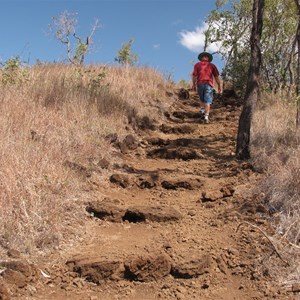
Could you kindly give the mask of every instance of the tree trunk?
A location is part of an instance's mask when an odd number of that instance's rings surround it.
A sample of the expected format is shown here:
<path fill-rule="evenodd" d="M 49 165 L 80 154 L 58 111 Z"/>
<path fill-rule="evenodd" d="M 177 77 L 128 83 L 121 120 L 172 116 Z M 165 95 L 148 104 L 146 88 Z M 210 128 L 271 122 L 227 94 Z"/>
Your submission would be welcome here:
<path fill-rule="evenodd" d="M 243 109 L 239 121 L 238 134 L 237 138 L 236 157 L 241 160 L 250 159 L 250 134 L 253 111 L 258 98 L 260 92 L 258 83 L 262 58 L 261 57 L 260 42 L 262 33 L 263 21 L 264 0 L 253 0 L 253 11 L 252 30 L 250 40 L 251 45 L 250 64 L 248 74 L 247 86 L 246 91 Z"/>
<path fill-rule="evenodd" d="M 294 72 L 292 66 L 293 65 L 289 65 L 289 76 L 290 80 L 288 90 L 288 94 L 289 98 L 291 96 L 294 89 Z"/>
<path fill-rule="evenodd" d="M 296 37 L 297 41 L 298 51 L 297 72 L 296 93 L 297 97 L 297 109 L 296 126 L 298 130 L 300 127 L 300 4 L 299 0 L 295 0 L 295 3 L 297 7 L 298 11 L 298 24 Z"/>

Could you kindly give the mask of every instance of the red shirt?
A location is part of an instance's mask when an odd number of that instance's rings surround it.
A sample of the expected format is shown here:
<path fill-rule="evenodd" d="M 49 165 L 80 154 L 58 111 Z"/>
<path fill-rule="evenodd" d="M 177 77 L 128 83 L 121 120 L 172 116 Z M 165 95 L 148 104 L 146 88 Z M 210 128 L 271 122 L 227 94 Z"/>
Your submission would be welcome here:
<path fill-rule="evenodd" d="M 193 76 L 196 76 L 197 78 L 197 85 L 202 84 L 208 84 L 213 87 L 213 76 L 218 78 L 219 74 L 217 67 L 212 63 L 207 61 L 201 61 L 197 63 L 194 66 Z"/>

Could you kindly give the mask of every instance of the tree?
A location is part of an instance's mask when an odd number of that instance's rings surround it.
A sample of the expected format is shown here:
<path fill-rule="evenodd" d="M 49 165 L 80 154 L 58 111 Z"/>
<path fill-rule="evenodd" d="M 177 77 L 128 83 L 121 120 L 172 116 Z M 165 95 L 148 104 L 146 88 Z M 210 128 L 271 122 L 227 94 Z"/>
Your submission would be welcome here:
<path fill-rule="evenodd" d="M 250 158 L 250 134 L 253 110 L 257 101 L 260 92 L 259 85 L 259 78 L 262 59 L 260 44 L 262 34 L 263 22 L 264 0 L 253 0 L 252 23 L 252 28 L 250 40 L 251 49 L 250 60 L 250 64 L 248 73 L 248 77 L 245 97 L 244 104 L 241 115 L 239 121 L 238 134 L 237 139 L 236 156 L 237 158 L 243 160 Z"/>
<path fill-rule="evenodd" d="M 290 0 L 266 0 L 265 14 L 262 41 L 261 43 L 263 55 L 262 66 L 262 73 L 264 81 L 268 84 L 268 88 L 276 93 L 287 86 L 290 91 L 294 86 L 294 70 L 295 66 L 294 62 L 295 46 L 295 33 L 297 25 L 297 21 L 295 17 L 295 8 L 294 3 Z"/>
<path fill-rule="evenodd" d="M 115 57 L 115 61 L 116 61 L 122 65 L 128 66 L 129 65 L 131 66 L 138 61 L 138 56 L 134 53 L 132 52 L 131 48 L 134 41 L 134 40 L 132 37 L 128 42 L 123 44 L 121 49 L 119 50 L 116 59 Z"/>
<path fill-rule="evenodd" d="M 53 24 L 49 24 L 49 27 L 52 33 L 53 32 L 56 39 L 66 46 L 68 59 L 70 63 L 77 65 L 83 64 L 85 57 L 89 50 L 92 44 L 92 38 L 97 29 L 100 27 L 99 21 L 97 19 L 93 26 L 89 35 L 84 39 L 78 36 L 76 29 L 78 22 L 77 17 L 77 13 L 70 13 L 66 11 L 56 17 L 52 17 Z"/>
<path fill-rule="evenodd" d="M 298 0 L 294 0 L 297 7 L 298 19 L 298 24 L 296 36 L 297 45 L 298 49 L 297 68 L 297 83 L 296 87 L 297 103 L 297 112 L 296 125 L 298 130 L 300 127 L 300 1 Z"/>
<path fill-rule="evenodd" d="M 295 54 L 295 33 L 297 26 L 297 21 L 294 0 L 265 0 L 264 11 L 264 24 L 261 41 L 261 51 L 263 54 L 261 70 L 261 77 L 263 81 L 263 88 L 276 92 L 283 88 L 287 87 L 289 91 L 293 90 L 294 76 L 296 65 L 294 60 Z M 249 61 L 244 58 L 250 56 L 250 45 L 252 1 L 246 0 L 222 0 L 217 1 L 217 8 L 210 13 L 207 20 L 209 31 L 209 37 L 211 42 L 218 42 L 220 46 L 220 52 L 225 62 L 225 66 L 222 75 L 224 80 L 229 80 L 233 82 L 235 87 L 240 94 L 244 94 L 248 75 Z M 224 9 L 223 5 L 229 1 L 231 9 Z"/>
<path fill-rule="evenodd" d="M 208 25 L 208 29 L 205 35 L 209 43 L 217 42 L 220 47 L 219 52 L 222 56 L 224 61 L 224 68 L 222 74 L 223 81 L 231 81 L 233 84 L 235 89 L 239 90 L 243 90 L 245 79 L 247 75 L 244 70 L 247 70 L 249 62 L 244 58 L 250 55 L 249 37 L 250 37 L 251 9 L 250 1 L 246 0 L 236 1 L 230 1 L 231 9 L 222 10 L 222 6 L 228 2 L 227 0 L 219 1 L 216 2 L 217 9 L 214 9 L 208 16 L 206 22 Z"/>

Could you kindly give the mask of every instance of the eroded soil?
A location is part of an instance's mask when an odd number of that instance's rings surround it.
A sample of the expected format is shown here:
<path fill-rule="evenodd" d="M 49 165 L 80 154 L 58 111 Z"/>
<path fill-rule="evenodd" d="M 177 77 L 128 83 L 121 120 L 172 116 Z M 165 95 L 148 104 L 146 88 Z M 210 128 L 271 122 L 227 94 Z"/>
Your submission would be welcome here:
<path fill-rule="evenodd" d="M 142 130 L 137 137 L 128 136 L 116 153 L 121 156 L 120 162 L 108 168 L 106 180 L 95 185 L 100 198 L 82 201 L 81 207 L 85 212 L 85 219 L 79 224 L 83 233 L 72 244 L 56 251 L 41 260 L 40 264 L 23 264 L 17 254 L 11 256 L 10 265 L 1 265 L 3 271 L 0 283 L 0 299 L 45 299 L 49 300 L 76 299 L 88 300 L 105 299 L 141 300 L 152 299 L 240 299 L 297 299 L 297 294 L 278 285 L 273 279 L 269 266 L 269 262 L 280 265 L 284 264 L 265 237 L 249 223 L 262 227 L 265 232 L 272 234 L 271 229 L 260 214 L 265 212 L 261 203 L 247 197 L 247 192 L 260 176 L 250 163 L 237 161 L 234 156 L 237 125 L 241 107 L 238 100 L 234 98 L 216 99 L 212 108 L 210 124 L 204 124 L 200 114 L 196 95 L 192 93 L 189 99 L 178 99 L 165 115 L 155 130 Z"/>

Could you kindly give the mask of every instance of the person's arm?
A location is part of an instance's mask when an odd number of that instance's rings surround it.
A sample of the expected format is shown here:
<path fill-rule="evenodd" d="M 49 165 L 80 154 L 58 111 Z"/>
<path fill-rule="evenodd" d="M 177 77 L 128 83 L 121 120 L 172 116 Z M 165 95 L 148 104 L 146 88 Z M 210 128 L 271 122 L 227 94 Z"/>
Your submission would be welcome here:
<path fill-rule="evenodd" d="M 197 81 L 198 77 L 197 73 L 198 75 L 197 68 L 197 64 L 195 64 L 194 67 L 192 75 L 192 90 L 197 91 Z"/>
<path fill-rule="evenodd" d="M 213 75 L 216 82 L 218 86 L 218 93 L 220 93 L 221 95 L 222 91 L 221 82 L 219 76 L 219 72 L 216 66 L 214 64 L 213 67 Z"/>
<path fill-rule="evenodd" d="M 197 76 L 193 75 L 192 78 L 192 88 L 195 92 L 196 91 L 197 83 Z"/>
<path fill-rule="evenodd" d="M 222 93 L 221 82 L 219 76 L 217 76 L 216 75 L 215 80 L 218 86 L 218 93 L 221 94 Z"/>

